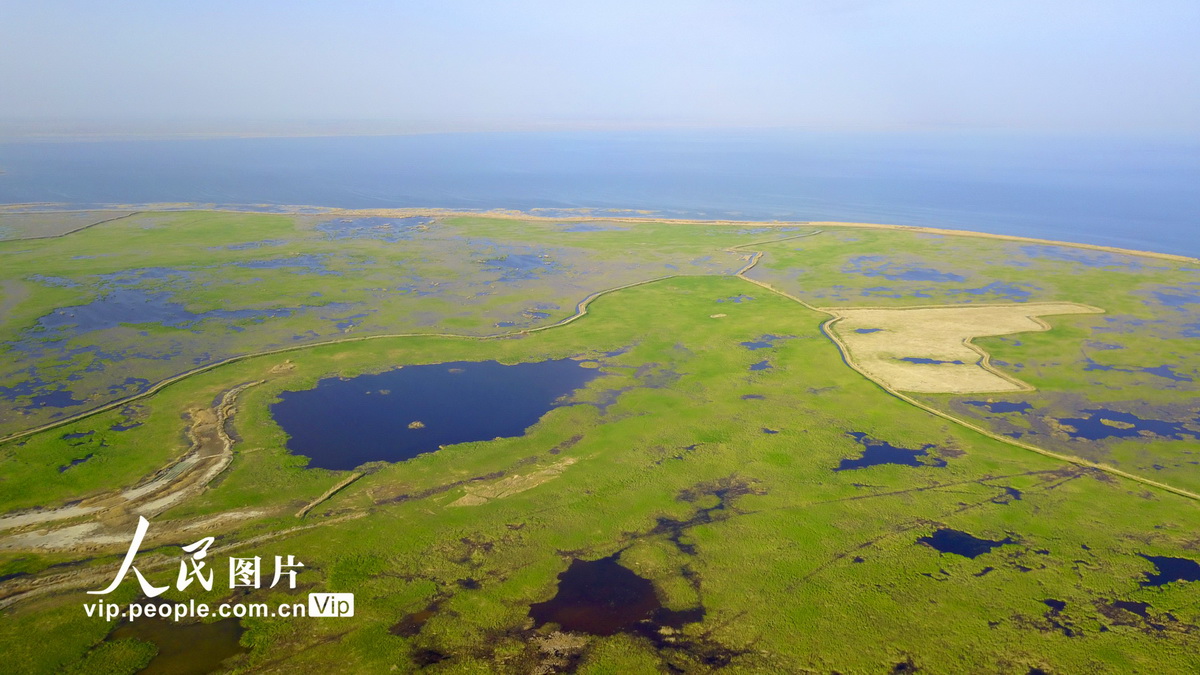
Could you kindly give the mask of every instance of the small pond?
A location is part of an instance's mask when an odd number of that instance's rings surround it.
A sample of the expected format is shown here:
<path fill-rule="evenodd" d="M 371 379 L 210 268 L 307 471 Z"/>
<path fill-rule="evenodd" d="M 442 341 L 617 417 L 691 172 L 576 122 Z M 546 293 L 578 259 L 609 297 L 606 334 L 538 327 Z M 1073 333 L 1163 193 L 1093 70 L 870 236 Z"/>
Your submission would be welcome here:
<path fill-rule="evenodd" d="M 1158 437 L 1183 440 L 1187 437 L 1200 440 L 1200 433 L 1189 429 L 1185 423 L 1143 418 L 1131 413 L 1101 408 L 1081 410 L 1088 417 L 1074 418 L 1062 418 L 1057 421 L 1072 439 L 1100 440 L 1110 438 L 1144 438 L 1147 433 Z"/>
<path fill-rule="evenodd" d="M 898 360 L 910 363 L 924 365 L 964 365 L 964 362 L 960 360 L 940 360 L 931 358 L 919 357 L 903 357 Z"/>
<path fill-rule="evenodd" d="M 210 623 L 177 623 L 172 620 L 154 617 L 119 624 L 105 640 L 110 641 L 133 639 L 154 644 L 159 651 L 138 675 L 204 675 L 208 673 L 223 671 L 222 661 L 249 650 L 239 643 L 244 629 L 236 618 L 229 618 Z"/>
<path fill-rule="evenodd" d="M 279 401 L 271 406 L 272 416 L 290 437 L 287 444 L 290 451 L 311 458 L 309 467 L 347 471 L 369 461 L 403 461 L 446 445 L 520 435 L 564 398 L 596 377 L 600 370 L 570 359 L 511 365 L 489 362 L 455 362 L 404 367 L 382 373 L 321 380 L 314 389 L 282 392 Z"/>
<path fill-rule="evenodd" d="M 917 467 L 946 467 L 946 460 L 928 453 L 936 446 L 929 444 L 924 445 L 920 448 L 906 448 L 895 446 L 889 443 L 871 438 L 861 432 L 848 432 L 863 448 L 863 454 L 857 458 L 844 458 L 833 471 L 842 471 L 860 469 L 879 465 L 892 464 Z"/>
<path fill-rule="evenodd" d="M 607 557 L 591 561 L 574 559 L 566 571 L 560 574 L 557 594 L 548 601 L 531 605 L 529 614 L 538 626 L 550 623 L 558 624 L 562 630 L 600 635 L 612 635 L 621 631 L 656 633 L 656 628 L 666 626 L 679 629 L 684 624 L 702 620 L 705 613 L 703 608 L 675 611 L 664 608 L 657 596 L 652 582 L 619 564 L 619 553 Z"/>
<path fill-rule="evenodd" d="M 978 556 L 989 552 L 993 549 L 1000 546 L 1018 543 L 1009 536 L 1001 540 L 991 540 L 976 537 L 966 532 L 942 527 L 930 536 L 918 538 L 917 542 L 929 546 L 942 553 L 950 553 L 974 559 Z"/>
<path fill-rule="evenodd" d="M 752 351 L 754 350 L 771 348 L 775 347 L 775 343 L 782 340 L 791 339 L 791 336 L 782 336 L 765 334 L 756 340 L 740 342 L 740 346 L 744 347 Z"/>
<path fill-rule="evenodd" d="M 1142 586 L 1162 586 L 1172 582 L 1179 581 L 1191 582 L 1200 581 L 1200 564 L 1190 559 L 1162 556 L 1140 555 L 1145 559 L 1154 564 L 1156 568 L 1156 573 L 1147 573 L 1147 579 L 1142 582 Z"/>
<path fill-rule="evenodd" d="M 1027 412 L 1032 408 L 1031 404 L 1025 402 L 983 401 L 974 400 L 972 401 L 964 401 L 965 404 L 986 409 L 990 413 L 1002 414 L 1016 412 L 1023 413 Z"/>

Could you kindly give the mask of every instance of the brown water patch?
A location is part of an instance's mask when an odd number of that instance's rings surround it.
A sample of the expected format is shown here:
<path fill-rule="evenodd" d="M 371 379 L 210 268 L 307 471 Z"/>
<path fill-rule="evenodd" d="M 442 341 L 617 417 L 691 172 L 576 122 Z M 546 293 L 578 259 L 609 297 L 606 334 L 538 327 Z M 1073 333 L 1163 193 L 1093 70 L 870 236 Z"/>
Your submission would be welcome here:
<path fill-rule="evenodd" d="M 679 611 L 663 608 L 651 581 L 620 565 L 617 554 L 591 561 L 575 558 L 566 571 L 560 574 L 557 594 L 548 601 L 531 605 L 529 613 L 536 625 L 557 624 L 565 631 L 605 636 L 625 632 L 653 635 L 661 634 L 664 628 L 679 629 L 685 624 L 702 620 L 705 612 L 703 607 Z"/>
<path fill-rule="evenodd" d="M 425 623 L 437 613 L 440 605 L 440 601 L 434 601 L 424 609 L 407 615 L 394 625 L 390 627 L 389 632 L 393 635 L 410 638 L 419 634 Z"/>
<path fill-rule="evenodd" d="M 1168 630 L 1187 633 L 1192 633 L 1198 630 L 1196 626 L 1181 622 L 1170 612 L 1153 612 L 1151 603 L 1125 600 L 1115 600 L 1110 602 L 1100 601 L 1094 601 L 1098 612 L 1115 625 L 1132 627 L 1137 628 L 1147 633 L 1155 633 Z"/>
<path fill-rule="evenodd" d="M 593 561 L 575 559 L 564 573 L 559 574 L 558 592 L 551 600 L 531 605 L 529 614 L 538 625 L 557 623 L 563 630 L 581 632 L 597 635 L 611 635 L 631 628 L 639 622 L 649 619 L 661 606 L 651 582 L 617 563 L 619 553 Z"/>
<path fill-rule="evenodd" d="M 105 641 L 135 639 L 155 645 L 159 652 L 138 675 L 203 675 L 223 670 L 222 663 L 234 656 L 250 651 L 239 642 L 244 630 L 237 618 L 229 618 L 210 623 L 177 623 L 172 620 L 156 617 L 122 622 L 106 637 Z"/>

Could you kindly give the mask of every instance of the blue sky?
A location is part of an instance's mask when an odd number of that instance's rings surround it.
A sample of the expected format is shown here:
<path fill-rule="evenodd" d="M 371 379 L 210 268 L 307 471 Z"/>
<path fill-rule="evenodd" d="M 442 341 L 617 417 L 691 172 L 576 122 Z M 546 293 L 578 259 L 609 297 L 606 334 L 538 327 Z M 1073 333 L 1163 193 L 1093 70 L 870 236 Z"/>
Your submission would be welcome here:
<path fill-rule="evenodd" d="M 831 129 L 996 129 L 1200 133 L 1200 3 L 1195 0 L 898 0 L 671 2 L 650 0 L 586 3 L 521 0 L 376 2 L 128 1 L 0 0 L 0 117 L 35 120 L 103 120 L 128 123 L 183 122 L 213 126 L 337 121 L 383 123 L 397 130 L 683 126 L 777 126 Z"/>

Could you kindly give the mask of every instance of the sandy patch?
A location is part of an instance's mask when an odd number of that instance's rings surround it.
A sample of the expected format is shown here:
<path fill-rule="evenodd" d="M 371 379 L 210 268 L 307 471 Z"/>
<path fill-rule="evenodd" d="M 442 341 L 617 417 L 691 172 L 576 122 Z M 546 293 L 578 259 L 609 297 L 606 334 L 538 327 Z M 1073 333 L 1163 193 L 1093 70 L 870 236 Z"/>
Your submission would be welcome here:
<path fill-rule="evenodd" d="M 1051 326 L 1037 317 L 1052 315 L 1100 313 L 1104 310 L 1073 303 L 1028 303 L 1024 304 L 926 307 L 894 309 L 866 308 L 822 308 L 836 317 L 828 326 L 847 358 L 867 376 L 894 390 L 924 393 L 988 393 L 1032 390 L 1031 386 L 992 367 L 987 353 L 971 342 L 974 338 L 1032 331 L 1050 330 Z"/>
<path fill-rule="evenodd" d="M 568 467 L 576 461 L 574 458 L 567 458 L 548 467 L 530 474 L 509 476 L 486 485 L 466 487 L 466 495 L 453 502 L 448 506 L 456 507 L 481 505 L 493 499 L 499 499 L 526 491 L 557 477 Z"/>

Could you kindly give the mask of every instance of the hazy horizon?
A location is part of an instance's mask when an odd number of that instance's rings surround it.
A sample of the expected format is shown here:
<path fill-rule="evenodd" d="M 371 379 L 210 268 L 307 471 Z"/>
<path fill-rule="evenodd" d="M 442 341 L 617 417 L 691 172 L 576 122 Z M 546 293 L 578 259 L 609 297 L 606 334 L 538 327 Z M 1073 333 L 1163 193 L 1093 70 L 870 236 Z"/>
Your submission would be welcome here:
<path fill-rule="evenodd" d="M 1200 136 L 1200 4 L 1177 1 L 1036 3 L 888 2 L 613 3 L 565 6 L 543 1 L 406 3 L 402 6 L 360 0 L 329 6 L 275 2 L 182 4 L 133 1 L 104 5 L 64 0 L 0 3 L 0 133 L 9 138 L 87 135 L 292 135 L 697 128 L 775 128 L 821 130 L 980 130 Z"/>

